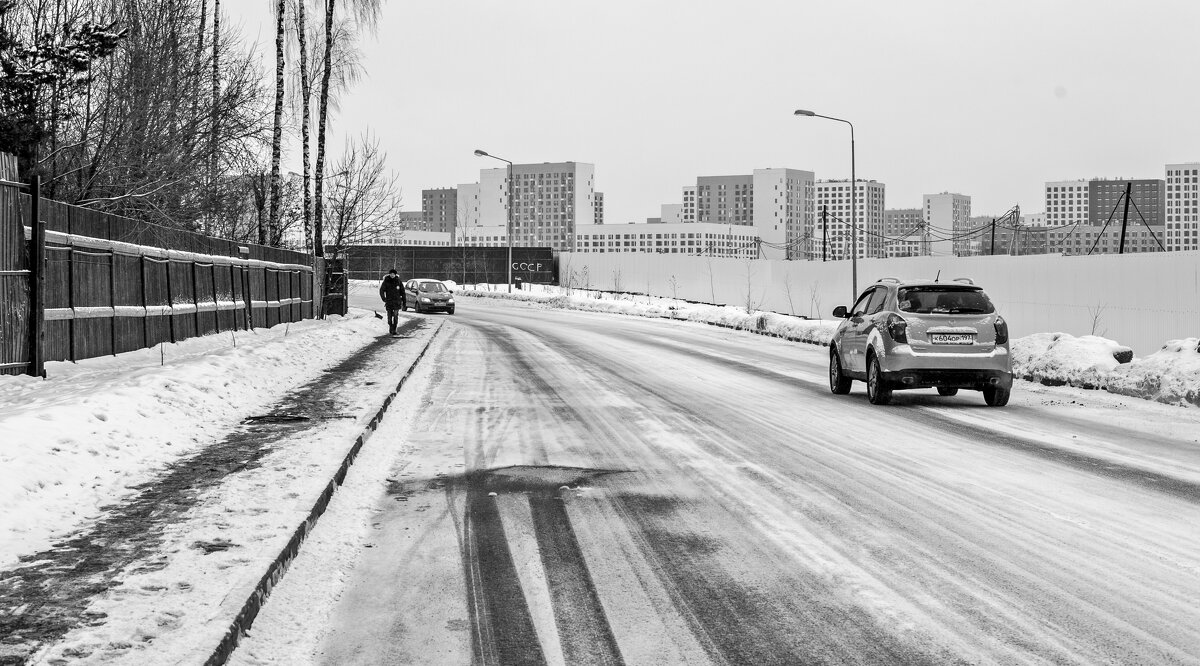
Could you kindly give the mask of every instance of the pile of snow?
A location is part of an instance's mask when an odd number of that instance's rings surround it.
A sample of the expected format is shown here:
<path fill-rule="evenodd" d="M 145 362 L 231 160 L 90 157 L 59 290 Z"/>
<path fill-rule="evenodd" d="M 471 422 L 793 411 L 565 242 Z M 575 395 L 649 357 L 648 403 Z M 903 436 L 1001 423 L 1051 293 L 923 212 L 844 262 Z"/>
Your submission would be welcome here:
<path fill-rule="evenodd" d="M 1068 385 L 1088 389 L 1102 389 L 1107 386 L 1109 376 L 1121 363 L 1128 363 L 1133 357 L 1132 349 L 1108 339 L 1092 335 L 1078 337 L 1061 333 L 1041 333 L 1014 339 L 1010 345 L 1013 359 L 1013 369 L 1016 376 L 1047 385 Z"/>
<path fill-rule="evenodd" d="M 1119 367 L 1108 377 L 1107 390 L 1114 393 L 1154 400 L 1170 404 L 1200 406 L 1200 338 L 1193 337 L 1168 342 L 1158 351 L 1145 358 L 1135 359 L 1131 364 Z"/>
<path fill-rule="evenodd" d="M 811 320 L 800 317 L 760 311 L 748 312 L 744 309 L 728 306 L 702 304 L 671 298 L 562 288 L 548 285 L 527 285 L 526 289 L 510 292 L 502 288 L 498 291 L 490 285 L 473 285 L 456 292 L 465 296 L 521 301 L 559 309 L 566 309 L 693 321 L 815 344 L 827 345 L 840 320 Z"/>
<path fill-rule="evenodd" d="M 118 501 L 169 463 L 219 439 L 241 421 L 268 408 L 282 392 L 306 382 L 375 339 L 380 329 L 372 314 L 356 311 L 349 316 L 192 338 L 178 343 L 72 363 L 47 363 L 47 380 L 21 376 L 0 376 L 0 466 L 9 482 L 0 486 L 0 568 L 12 564 L 19 555 L 47 548 L 56 538 L 101 515 L 101 507 Z"/>

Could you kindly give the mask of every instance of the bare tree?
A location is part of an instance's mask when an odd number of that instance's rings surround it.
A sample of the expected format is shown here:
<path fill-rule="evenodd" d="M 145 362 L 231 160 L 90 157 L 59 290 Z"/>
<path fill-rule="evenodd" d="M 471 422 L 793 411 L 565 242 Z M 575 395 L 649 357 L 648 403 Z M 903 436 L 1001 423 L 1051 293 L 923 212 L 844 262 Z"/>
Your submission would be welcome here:
<path fill-rule="evenodd" d="M 791 275 L 790 272 L 784 274 L 783 284 L 786 298 L 787 298 L 789 306 L 789 313 L 795 316 L 795 310 L 791 282 Z"/>
<path fill-rule="evenodd" d="M 745 259 L 744 264 L 746 276 L 746 290 L 744 304 L 747 314 L 753 314 L 761 304 L 761 298 L 755 299 L 753 295 L 753 287 L 754 267 L 753 260 L 749 259 Z"/>
<path fill-rule="evenodd" d="M 259 162 L 264 140 L 266 97 L 261 74 L 237 32 L 221 26 L 218 3 L 205 0 L 57 0 L 53 2 L 19 2 L 9 8 L 20 13 L 9 26 L 55 36 L 73 23 L 117 26 L 122 37 L 108 56 L 89 62 L 75 89 L 49 89 L 35 110 L 37 116 L 52 118 L 51 135 L 41 137 L 24 177 L 37 173 L 58 199 L 178 228 L 207 229 L 222 216 L 231 197 L 223 189 L 231 174 L 250 172 Z M 209 43 L 208 6 L 217 10 Z"/>
<path fill-rule="evenodd" d="M 810 308 L 809 317 L 813 319 L 814 308 L 817 314 L 816 319 L 822 319 L 821 312 L 821 302 L 819 290 L 820 282 L 818 281 L 810 285 Z"/>
<path fill-rule="evenodd" d="M 1106 309 L 1106 305 L 1098 301 L 1095 306 L 1090 306 L 1088 310 L 1091 320 L 1091 324 L 1090 335 L 1104 336 L 1108 329 L 1100 329 L 1104 313 Z"/>
<path fill-rule="evenodd" d="M 270 183 L 270 210 L 268 227 L 272 237 L 279 237 L 280 208 L 282 192 L 282 182 L 280 170 L 283 130 L 285 60 L 284 49 L 286 26 L 286 0 L 277 0 L 275 4 L 276 28 L 275 54 L 276 58 L 275 81 L 275 98 L 272 133 Z"/>
<path fill-rule="evenodd" d="M 331 83 L 335 66 L 335 43 L 339 42 L 338 35 L 354 35 L 356 30 L 343 30 L 339 32 L 336 28 L 338 24 L 335 18 L 337 11 L 337 0 L 324 0 L 325 17 L 324 48 L 321 83 L 318 94 L 319 107 L 317 149 L 315 173 L 315 197 L 318 203 L 322 202 L 323 183 L 328 115 L 331 99 Z M 373 30 L 377 20 L 382 0 L 346 0 L 355 20 L 355 25 Z M 315 212 L 314 227 L 314 249 L 317 256 L 323 256 L 323 205 L 319 205 Z"/>
<path fill-rule="evenodd" d="M 367 134 L 356 140 L 348 140 L 342 157 L 336 166 L 329 190 L 323 202 L 324 214 L 329 224 L 330 244 L 340 250 L 350 244 L 376 240 L 392 229 L 401 209 L 401 198 L 397 183 L 397 175 L 386 168 L 387 154 L 379 148 L 378 140 Z"/>
<path fill-rule="evenodd" d="M 297 0 L 294 15 L 296 20 L 294 33 L 298 41 L 298 49 L 301 116 L 303 212 L 304 236 L 306 248 L 312 250 L 312 202 L 310 186 L 311 180 L 310 149 L 310 117 L 312 82 L 310 78 L 306 15 L 307 0 Z"/>

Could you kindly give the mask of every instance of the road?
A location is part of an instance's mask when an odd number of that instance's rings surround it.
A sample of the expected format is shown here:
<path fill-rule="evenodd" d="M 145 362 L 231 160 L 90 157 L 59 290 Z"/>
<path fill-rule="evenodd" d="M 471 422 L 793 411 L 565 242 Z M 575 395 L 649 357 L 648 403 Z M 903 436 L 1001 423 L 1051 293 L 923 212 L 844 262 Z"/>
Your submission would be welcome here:
<path fill-rule="evenodd" d="M 419 460 L 400 464 L 378 515 L 374 543 L 355 569 L 320 651 L 324 663 L 649 664 L 1200 663 L 1200 421 L 1194 412 L 1099 394 L 1018 384 L 1008 408 L 987 408 L 975 391 L 944 399 L 932 391 L 898 392 L 893 407 L 872 407 L 858 382 L 850 396 L 831 396 L 826 379 L 827 350 L 698 324 L 562 311 L 469 298 L 449 317 L 429 356 L 430 379 L 401 393 L 402 407 L 414 414 L 405 445 L 423 453 Z"/>

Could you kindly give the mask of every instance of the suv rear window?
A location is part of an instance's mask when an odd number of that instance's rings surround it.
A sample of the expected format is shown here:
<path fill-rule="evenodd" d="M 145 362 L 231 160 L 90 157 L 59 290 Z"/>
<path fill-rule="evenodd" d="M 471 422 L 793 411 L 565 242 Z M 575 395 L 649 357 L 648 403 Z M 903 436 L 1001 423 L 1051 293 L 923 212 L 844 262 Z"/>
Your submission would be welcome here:
<path fill-rule="evenodd" d="M 921 286 L 898 289 L 898 297 L 899 311 L 921 314 L 988 314 L 994 312 L 994 306 L 982 290 L 947 286 Z"/>

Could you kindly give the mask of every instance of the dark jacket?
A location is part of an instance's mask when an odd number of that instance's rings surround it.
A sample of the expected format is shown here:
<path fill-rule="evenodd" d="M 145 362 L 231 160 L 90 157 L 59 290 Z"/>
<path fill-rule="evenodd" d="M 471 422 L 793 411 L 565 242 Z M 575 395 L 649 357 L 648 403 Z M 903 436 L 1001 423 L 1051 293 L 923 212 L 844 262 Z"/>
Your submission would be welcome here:
<path fill-rule="evenodd" d="M 405 297 L 403 285 L 398 275 L 389 273 L 383 279 L 380 286 L 379 293 L 386 306 L 390 308 L 402 308 L 405 304 Z"/>

